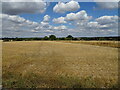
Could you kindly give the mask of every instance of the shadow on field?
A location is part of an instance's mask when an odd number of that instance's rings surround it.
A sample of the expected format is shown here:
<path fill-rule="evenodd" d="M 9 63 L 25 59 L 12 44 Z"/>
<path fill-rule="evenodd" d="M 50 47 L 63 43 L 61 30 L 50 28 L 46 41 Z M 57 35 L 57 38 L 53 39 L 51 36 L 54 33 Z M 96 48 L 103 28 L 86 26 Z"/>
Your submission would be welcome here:
<path fill-rule="evenodd" d="M 8 88 L 118 88 L 118 85 L 116 84 L 113 85 L 113 83 L 112 79 L 107 80 L 108 82 L 107 81 L 106 83 L 106 79 L 96 78 L 98 77 L 93 78 L 92 76 L 80 78 L 76 77 L 72 77 L 65 75 L 61 76 L 63 75 L 53 76 L 52 75 L 46 76 L 44 74 L 44 76 L 33 73 L 28 73 L 27 75 L 23 76 L 19 73 L 20 74 L 15 74 L 12 72 L 7 72 L 7 74 L 3 74 L 4 79 L 3 80 L 3 87 Z"/>

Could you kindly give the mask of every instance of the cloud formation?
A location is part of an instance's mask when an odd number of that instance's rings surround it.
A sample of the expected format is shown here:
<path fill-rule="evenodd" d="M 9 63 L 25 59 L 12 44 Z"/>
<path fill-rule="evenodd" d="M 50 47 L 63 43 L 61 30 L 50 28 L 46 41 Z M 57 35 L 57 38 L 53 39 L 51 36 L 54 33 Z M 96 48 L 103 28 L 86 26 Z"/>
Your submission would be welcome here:
<path fill-rule="evenodd" d="M 42 0 L 40 2 L 36 2 L 34 1 L 36 0 L 32 0 L 35 2 L 28 2 L 24 2 L 24 0 L 21 0 L 21 2 L 3 2 L 2 5 L 2 9 L 3 7 L 2 12 L 5 14 L 16 15 L 24 13 L 31 13 L 29 14 L 37 13 L 41 13 L 45 12 L 47 5 L 47 3 L 46 3 Z M 14 0 L 9 0 L 12 1 Z"/>
<path fill-rule="evenodd" d="M 29 36 L 29 37 L 34 35 L 33 32 L 37 32 L 36 29 L 40 24 L 39 23 L 28 20 L 25 19 L 19 16 L 15 15 L 2 14 L 1 13 L 2 17 L 0 17 L 1 20 L 2 18 L 2 36 L 5 37 L 23 37 L 27 36 L 25 37 Z"/>
<path fill-rule="evenodd" d="M 79 3 L 75 1 L 71 1 L 66 3 L 60 2 L 54 6 L 53 11 L 57 13 L 64 13 L 70 11 L 75 11 L 79 9 L 80 7 Z"/>
<path fill-rule="evenodd" d="M 77 21 L 81 22 L 85 23 L 85 22 L 90 20 L 92 17 L 93 16 L 88 16 L 87 12 L 85 10 L 81 10 L 83 11 L 80 11 L 76 13 L 70 13 L 68 14 L 64 17 L 55 18 L 54 17 L 53 22 L 58 24 L 62 24 L 66 23 L 70 21 Z M 77 23 L 78 23 L 79 22 L 77 22 Z"/>
<path fill-rule="evenodd" d="M 53 29 L 58 30 L 66 30 L 68 28 L 64 25 L 60 25 L 62 26 L 53 27 Z"/>
<path fill-rule="evenodd" d="M 37 22 L 31 21 L 19 16 L 19 14 L 26 13 L 33 13 L 31 14 L 38 13 L 43 13 L 46 9 L 46 5 L 48 5 L 44 2 L 34 2 L 30 3 L 26 2 L 17 3 L 13 2 L 4 2 L 3 5 L 3 12 L 2 17 L 0 17 L 2 20 L 3 26 L 2 24 L 3 32 L 3 37 L 25 37 L 23 36 L 30 37 L 32 36 L 37 37 L 44 36 L 53 34 L 57 36 L 65 36 L 69 34 L 73 35 L 74 36 L 96 36 L 113 35 L 117 35 L 118 33 L 118 17 L 117 15 L 113 16 L 101 16 L 95 19 L 88 15 L 88 13 L 84 10 L 79 11 L 77 12 L 73 12 L 67 13 L 64 17 L 62 16 L 57 18 L 53 18 L 52 22 L 53 21 L 56 25 L 57 24 L 56 26 L 51 22 L 50 21 L 52 17 L 51 18 L 48 14 L 44 16 L 42 21 L 41 22 Z M 71 11 L 75 11 L 79 9 L 80 7 L 79 3 L 75 1 L 71 1 L 67 3 L 58 2 L 60 3 L 56 4 L 54 8 L 53 9 L 54 12 L 59 13 L 63 13 Z M 116 5 L 112 5 L 108 8 L 112 7 L 111 9 L 114 8 L 112 9 L 117 8 Z M 104 7 L 102 5 L 101 7 L 108 9 L 107 3 L 105 7 L 105 4 Z M 103 4 L 102 2 L 101 4 Z M 99 6 L 100 7 L 100 4 Z"/>
<path fill-rule="evenodd" d="M 68 23 L 66 22 L 64 17 L 60 17 L 59 18 L 55 18 L 54 17 L 53 22 L 57 24 Z"/>
<path fill-rule="evenodd" d="M 83 11 L 80 11 L 76 13 L 70 13 L 66 15 L 66 20 L 68 21 L 81 20 L 88 20 L 92 18 L 91 16 L 88 16 L 85 10 L 81 10 Z"/>
<path fill-rule="evenodd" d="M 119 7 L 118 4 L 118 2 L 97 2 L 95 3 L 99 6 L 95 8 L 104 9 L 115 9 Z"/>
<path fill-rule="evenodd" d="M 117 35 L 118 33 L 118 24 L 117 19 L 118 21 L 118 16 L 102 16 L 92 21 L 88 21 L 75 20 L 71 22 L 71 25 L 75 26 L 75 28 L 71 28 L 65 25 L 54 26 L 49 24 L 49 21 L 48 19 L 44 19 L 44 16 L 42 21 L 40 23 L 27 20 L 21 17 L 16 15 L 12 15 L 2 14 L 2 18 L 1 16 L 3 23 L 2 27 L 3 29 L 3 37 L 29 37 L 33 36 L 36 37 L 49 35 L 53 34 L 57 36 L 65 36 L 69 34 L 73 35 L 74 36 L 96 36 L 113 35 Z M 45 15 L 45 17 L 50 17 L 46 15 Z M 105 21 L 102 20 L 106 19 L 105 20 Z M 46 22 L 47 20 L 48 22 Z M 105 22 L 106 21 L 108 22 Z"/>
<path fill-rule="evenodd" d="M 45 22 L 49 22 L 50 18 L 50 16 L 49 15 L 45 15 L 44 18 L 43 22 L 44 21 Z"/>
<path fill-rule="evenodd" d="M 49 15 L 45 15 L 43 18 L 43 21 L 41 21 L 40 25 L 41 23 L 40 28 L 45 29 L 50 29 L 51 26 L 49 24 L 50 16 Z"/>
<path fill-rule="evenodd" d="M 118 21 L 118 16 L 114 15 L 116 16 L 103 16 L 96 19 L 96 21 L 100 24 L 104 25 L 105 24 L 117 23 Z"/>

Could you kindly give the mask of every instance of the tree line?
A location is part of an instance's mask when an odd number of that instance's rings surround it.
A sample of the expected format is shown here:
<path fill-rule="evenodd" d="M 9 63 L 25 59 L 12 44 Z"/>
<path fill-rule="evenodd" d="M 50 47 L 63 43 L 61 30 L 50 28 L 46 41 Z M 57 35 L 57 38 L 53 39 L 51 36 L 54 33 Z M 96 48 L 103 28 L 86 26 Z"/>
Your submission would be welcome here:
<path fill-rule="evenodd" d="M 93 40 L 110 40 L 119 41 L 119 39 L 120 37 L 74 37 L 71 35 L 66 36 L 68 37 L 61 37 L 59 38 L 54 35 L 49 35 L 51 36 L 46 36 L 41 38 L 39 37 L 25 38 L 17 38 L 19 37 L 14 38 L 10 38 L 6 37 L 2 38 L 3 41 L 27 41 L 40 40 L 51 40 L 49 41 L 58 40 L 77 40 L 75 41 L 84 40 L 88 40 L 86 41 Z"/>

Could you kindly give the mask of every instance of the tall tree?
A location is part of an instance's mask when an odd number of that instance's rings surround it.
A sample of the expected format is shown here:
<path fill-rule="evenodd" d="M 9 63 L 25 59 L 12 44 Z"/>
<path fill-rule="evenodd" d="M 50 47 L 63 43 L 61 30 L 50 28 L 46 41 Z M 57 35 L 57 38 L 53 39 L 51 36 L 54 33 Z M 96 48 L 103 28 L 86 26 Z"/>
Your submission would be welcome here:
<path fill-rule="evenodd" d="M 68 40 L 72 40 L 73 38 L 73 36 L 71 35 L 69 35 L 65 38 Z"/>
<path fill-rule="evenodd" d="M 56 40 L 57 39 L 55 35 L 50 35 L 49 38 L 51 40 Z"/>
<path fill-rule="evenodd" d="M 42 39 L 45 40 L 49 40 L 49 37 L 46 36 Z"/>

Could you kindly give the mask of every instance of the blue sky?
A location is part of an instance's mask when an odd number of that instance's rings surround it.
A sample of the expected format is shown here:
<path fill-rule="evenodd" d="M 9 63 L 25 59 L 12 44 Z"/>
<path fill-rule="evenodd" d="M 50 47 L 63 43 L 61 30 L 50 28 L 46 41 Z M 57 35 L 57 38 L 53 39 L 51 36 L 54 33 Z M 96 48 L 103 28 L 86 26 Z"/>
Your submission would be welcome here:
<path fill-rule="evenodd" d="M 118 15 L 118 9 L 117 8 L 113 9 L 96 9 L 95 11 L 94 7 L 98 7 L 97 6 L 95 2 L 79 2 L 79 4 L 81 7 L 81 8 L 75 11 L 72 11 L 75 13 L 79 11 L 84 10 L 89 14 L 87 15 L 93 16 L 93 19 L 98 18 L 98 17 L 106 15 L 111 16 Z M 50 2 L 50 4 L 47 8 L 45 12 L 41 14 L 42 13 L 38 14 L 21 14 L 20 16 L 25 18 L 26 19 L 37 22 L 41 22 L 42 21 L 44 16 L 47 15 L 51 16 L 51 20 L 54 18 L 59 18 L 57 17 L 63 16 L 63 17 L 67 14 L 71 12 L 62 13 L 61 15 L 61 13 L 57 13 L 53 12 L 53 7 L 59 2 Z"/>
<path fill-rule="evenodd" d="M 35 3 L 13 3 L 7 2 L 9 3 L 4 3 L 2 7 L 3 11 L 3 22 L 5 25 L 3 24 L 3 36 L 16 37 L 24 37 L 22 36 L 31 37 L 38 37 L 39 35 L 43 36 L 47 36 L 53 34 L 60 37 L 61 36 L 66 36 L 70 34 L 77 37 L 88 36 L 111 36 L 118 35 L 118 31 L 117 27 L 118 23 L 117 24 L 118 12 L 118 8 L 117 3 L 109 2 L 100 3 L 96 2 L 83 2 L 69 1 L 71 2 L 64 3 L 52 2 L 48 3 L 44 2 L 40 3 L 36 2 Z M 15 30 L 9 30 L 7 29 L 13 28 L 16 27 Z M 11 23 L 11 25 L 7 25 L 7 21 L 9 23 Z M 4 18 L 8 17 L 8 20 L 4 19 Z M 21 4 L 22 4 L 22 8 L 21 5 Z M 29 36 L 28 34 L 29 32 Z"/>

